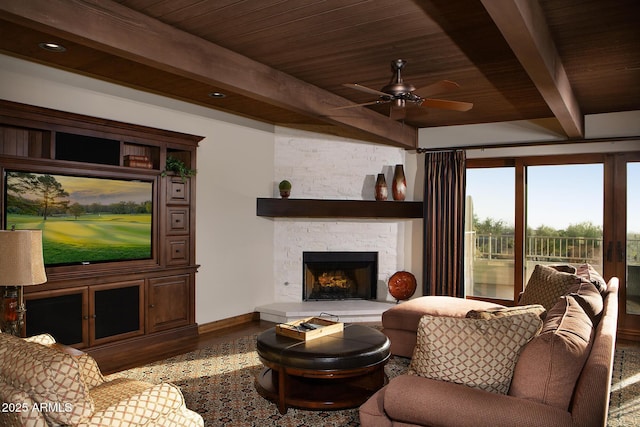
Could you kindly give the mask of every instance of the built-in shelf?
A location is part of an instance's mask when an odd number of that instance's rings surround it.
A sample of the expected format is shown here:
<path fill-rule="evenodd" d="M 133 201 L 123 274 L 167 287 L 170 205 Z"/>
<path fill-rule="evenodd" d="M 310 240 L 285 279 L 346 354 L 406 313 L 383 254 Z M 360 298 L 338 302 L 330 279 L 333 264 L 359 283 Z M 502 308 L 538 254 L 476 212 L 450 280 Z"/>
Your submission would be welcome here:
<path fill-rule="evenodd" d="M 338 200 L 316 199 L 295 199 L 257 198 L 257 215 L 265 217 L 289 217 L 314 218 L 423 218 L 423 201 L 385 201 L 363 200 Z"/>

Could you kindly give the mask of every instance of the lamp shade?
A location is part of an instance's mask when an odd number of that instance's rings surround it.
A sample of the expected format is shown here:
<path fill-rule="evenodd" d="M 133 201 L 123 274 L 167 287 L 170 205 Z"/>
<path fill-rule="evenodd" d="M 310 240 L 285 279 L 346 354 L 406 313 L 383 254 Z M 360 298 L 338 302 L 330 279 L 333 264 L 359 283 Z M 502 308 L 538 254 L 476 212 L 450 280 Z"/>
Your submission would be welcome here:
<path fill-rule="evenodd" d="M 41 284 L 47 281 L 44 265 L 42 245 L 42 230 L 20 230 L 10 231 L 2 230 L 0 233 L 0 285 L 5 286 L 25 286 Z"/>

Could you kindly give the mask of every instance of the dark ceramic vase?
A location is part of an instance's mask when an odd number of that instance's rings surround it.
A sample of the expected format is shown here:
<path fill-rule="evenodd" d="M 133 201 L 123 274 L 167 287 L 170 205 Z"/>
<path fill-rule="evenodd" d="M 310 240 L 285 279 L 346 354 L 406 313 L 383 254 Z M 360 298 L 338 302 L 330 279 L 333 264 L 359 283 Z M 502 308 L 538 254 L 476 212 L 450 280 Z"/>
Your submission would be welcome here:
<path fill-rule="evenodd" d="M 393 199 L 397 201 L 401 201 L 405 200 L 406 194 L 406 179 L 404 173 L 403 165 L 400 164 L 395 166 L 392 188 Z"/>
<path fill-rule="evenodd" d="M 383 201 L 387 200 L 388 196 L 388 189 L 385 178 L 384 174 L 377 174 L 377 178 L 375 188 L 375 199 L 378 201 Z"/>

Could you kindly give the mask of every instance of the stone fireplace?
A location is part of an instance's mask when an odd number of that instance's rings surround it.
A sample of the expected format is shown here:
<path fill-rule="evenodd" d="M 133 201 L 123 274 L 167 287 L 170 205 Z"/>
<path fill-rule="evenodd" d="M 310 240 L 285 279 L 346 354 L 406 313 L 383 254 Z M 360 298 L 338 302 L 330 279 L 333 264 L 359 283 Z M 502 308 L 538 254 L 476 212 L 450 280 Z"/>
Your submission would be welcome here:
<path fill-rule="evenodd" d="M 418 219 L 390 218 L 323 217 L 277 217 L 273 218 L 273 303 L 311 305 L 338 306 L 338 301 L 308 300 L 311 293 L 304 290 L 304 268 L 303 253 L 307 252 L 373 252 L 378 254 L 377 263 L 376 290 L 365 299 L 361 296 L 343 300 L 344 305 L 369 305 L 373 302 L 396 302 L 387 292 L 387 281 L 397 270 L 418 271 L 421 251 L 422 221 Z M 410 191 L 407 200 L 413 200 L 412 193 L 421 194 L 421 189 L 416 187 L 412 173 L 415 156 L 407 156 L 405 150 L 399 148 L 365 143 L 288 128 L 277 127 L 275 139 L 273 192 L 272 197 L 279 198 L 278 181 L 287 178 L 293 185 L 291 199 L 373 200 L 376 174 L 385 173 L 387 182 L 391 182 L 394 164 L 405 164 Z M 338 308 L 325 308 L 320 310 L 332 312 Z"/>
<path fill-rule="evenodd" d="M 421 266 L 422 240 L 422 223 L 421 219 L 312 217 L 277 217 L 273 219 L 273 302 L 256 307 L 261 319 L 278 323 L 329 313 L 338 316 L 341 322 L 380 322 L 381 314 L 396 300 L 388 294 L 387 281 L 397 270 L 419 271 Z M 285 178 L 293 184 L 291 199 L 374 200 L 375 179 L 378 173 L 384 173 L 389 184 L 393 175 L 393 164 L 405 164 L 409 191 L 407 200 L 415 200 L 414 194 L 421 195 L 423 178 L 415 178 L 417 155 L 408 155 L 404 149 L 359 141 L 277 126 L 275 134 L 273 188 L 272 197 L 279 198 L 278 183 Z M 368 295 L 339 300 L 310 300 L 311 292 L 305 291 L 303 254 L 307 251 L 326 252 L 373 252 L 377 254 L 377 267 L 373 274 L 376 285 Z M 343 279 L 324 276 L 324 280 L 342 283 Z"/>
<path fill-rule="evenodd" d="M 327 251 L 323 252 L 303 252 L 303 301 L 350 300 L 356 299 L 375 300 L 376 296 L 378 271 L 378 252 L 338 252 Z"/>

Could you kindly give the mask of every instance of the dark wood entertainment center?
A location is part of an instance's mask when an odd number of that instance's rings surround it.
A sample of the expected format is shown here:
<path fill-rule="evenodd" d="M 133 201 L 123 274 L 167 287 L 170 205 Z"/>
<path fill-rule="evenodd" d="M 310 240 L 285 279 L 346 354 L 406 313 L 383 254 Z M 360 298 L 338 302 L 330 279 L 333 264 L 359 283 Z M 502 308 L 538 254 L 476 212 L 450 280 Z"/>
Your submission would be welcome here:
<path fill-rule="evenodd" d="M 198 332 L 195 320 L 195 277 L 198 267 L 195 263 L 195 178 L 183 178 L 171 173 L 163 174 L 168 155 L 180 159 L 188 168 L 195 169 L 197 146 L 202 137 L 74 114 L 0 100 L 0 194 L 6 194 L 4 175 L 8 169 L 43 174 L 52 174 L 149 181 L 153 182 L 152 244 L 151 259 L 53 266 L 46 269 L 48 281 L 43 285 L 24 287 L 26 309 L 23 335 L 49 332 L 60 342 L 91 353 L 99 361 L 126 357 L 127 351 L 147 346 L 164 345 L 172 340 L 196 336 Z M 1 225 L 6 226 L 5 210 L 6 196 L 0 200 Z M 132 159 L 145 159 L 145 162 L 136 164 Z"/>

